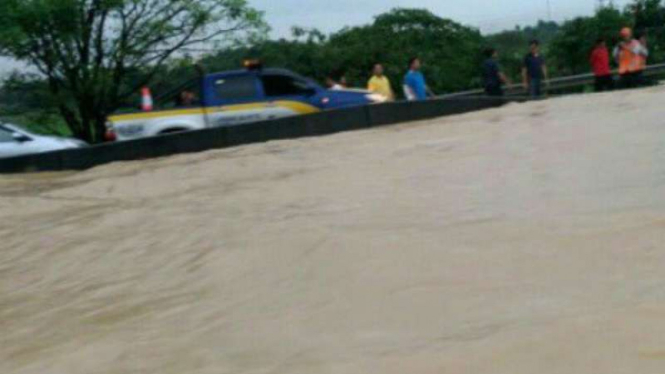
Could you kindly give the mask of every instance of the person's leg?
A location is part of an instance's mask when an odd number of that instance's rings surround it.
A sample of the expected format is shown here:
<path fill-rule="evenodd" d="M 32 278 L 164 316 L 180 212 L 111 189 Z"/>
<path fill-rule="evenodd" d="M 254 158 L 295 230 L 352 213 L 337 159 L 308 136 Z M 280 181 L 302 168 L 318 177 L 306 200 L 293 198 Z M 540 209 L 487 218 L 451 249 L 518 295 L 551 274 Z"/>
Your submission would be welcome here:
<path fill-rule="evenodd" d="M 631 82 L 630 84 L 631 78 L 629 73 L 625 73 L 620 75 L 619 84 L 619 88 L 623 89 L 627 89 L 630 88 Z"/>
<path fill-rule="evenodd" d="M 635 87 L 640 87 L 645 85 L 643 73 L 644 72 L 641 71 L 634 73 L 634 81 Z"/>
<path fill-rule="evenodd" d="M 490 96 L 495 97 L 499 97 L 503 96 L 503 90 L 501 86 L 487 86 L 485 90 L 487 95 Z"/>
<path fill-rule="evenodd" d="M 542 94 L 541 84 L 541 80 L 537 78 L 532 78 L 530 82 L 530 95 L 533 97 L 540 97 Z"/>
<path fill-rule="evenodd" d="M 629 74 L 629 88 L 631 88 L 631 89 L 639 87 L 639 73 L 634 72 Z"/>
<path fill-rule="evenodd" d="M 614 90 L 616 85 L 616 83 L 613 76 L 612 75 L 608 75 L 607 78 L 607 89 L 610 91 Z"/>
<path fill-rule="evenodd" d="M 604 91 L 604 82 L 603 77 L 597 76 L 595 78 L 594 91 L 596 92 L 600 92 Z"/>
<path fill-rule="evenodd" d="M 529 90 L 528 91 L 529 96 L 534 97 L 535 95 L 536 84 L 535 79 L 530 79 L 528 85 Z"/>
<path fill-rule="evenodd" d="M 608 76 L 599 77 L 600 83 L 599 82 L 600 87 L 600 91 L 608 91 L 613 89 L 614 84 L 613 77 L 610 75 L 606 75 Z"/>

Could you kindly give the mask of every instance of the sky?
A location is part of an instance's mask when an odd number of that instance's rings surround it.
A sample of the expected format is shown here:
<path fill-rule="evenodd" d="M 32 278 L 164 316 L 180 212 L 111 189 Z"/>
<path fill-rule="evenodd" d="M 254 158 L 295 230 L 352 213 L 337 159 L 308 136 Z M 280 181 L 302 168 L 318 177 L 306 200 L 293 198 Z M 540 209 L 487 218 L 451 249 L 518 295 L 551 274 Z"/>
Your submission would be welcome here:
<path fill-rule="evenodd" d="M 470 26 L 478 28 L 486 34 L 512 28 L 517 24 L 524 25 L 534 24 L 539 19 L 547 20 L 549 16 L 547 0 L 421 0 L 417 2 L 410 0 L 337 0 L 333 1 L 323 0 L 249 0 L 250 5 L 265 12 L 266 17 L 273 30 L 273 37 L 289 36 L 291 27 L 295 25 L 309 28 L 314 27 L 327 32 L 334 32 L 345 26 L 370 23 L 375 16 L 396 7 L 425 8 L 442 17 L 449 18 Z M 598 4 L 598 0 L 549 0 L 552 18 L 558 21 L 592 13 Z M 614 0 L 616 6 L 622 6 L 630 2 L 630 0 Z"/>
<path fill-rule="evenodd" d="M 480 29 L 483 33 L 490 33 L 512 28 L 516 25 L 528 25 L 536 23 L 540 19 L 547 20 L 550 14 L 554 20 L 560 21 L 578 16 L 591 14 L 599 0 L 549 0 L 551 12 L 548 11 L 548 0 L 421 0 L 417 2 L 409 0 L 249 0 L 250 5 L 265 12 L 266 19 L 272 28 L 271 36 L 277 38 L 290 36 L 291 27 L 298 26 L 309 28 L 317 28 L 327 33 L 334 32 L 346 26 L 352 26 L 370 23 L 375 16 L 396 7 L 409 7 L 426 8 L 440 16 L 453 19 L 466 25 Z M 22 64 L 0 57 L 0 75 L 19 68 L 23 68 Z M 613 0 L 617 6 L 622 6 L 630 2 L 630 0 Z"/>

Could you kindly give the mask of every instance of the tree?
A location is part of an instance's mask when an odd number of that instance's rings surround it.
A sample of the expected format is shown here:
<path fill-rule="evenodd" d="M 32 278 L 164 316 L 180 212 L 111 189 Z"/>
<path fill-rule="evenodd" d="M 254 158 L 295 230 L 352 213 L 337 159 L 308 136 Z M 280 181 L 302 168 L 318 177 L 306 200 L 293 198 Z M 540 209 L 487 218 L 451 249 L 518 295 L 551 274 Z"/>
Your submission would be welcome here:
<path fill-rule="evenodd" d="M 265 66 L 278 67 L 291 70 L 308 77 L 322 81 L 335 63 L 336 58 L 328 47 L 327 38 L 321 31 L 294 27 L 292 31 L 293 39 L 264 40 L 249 46 L 222 50 L 215 54 L 202 59 L 201 64 L 209 71 L 219 71 L 237 69 L 244 59 L 260 59 Z"/>
<path fill-rule="evenodd" d="M 204 43 L 224 43 L 262 35 L 266 29 L 261 13 L 248 6 L 246 0 L 1 0 L 0 8 L 0 53 L 28 62 L 46 78 L 50 92 L 57 101 L 57 107 L 74 136 L 92 142 L 102 141 L 107 116 L 119 108 L 122 102 L 151 81 L 163 65 L 183 48 L 200 46 Z"/>
<path fill-rule="evenodd" d="M 649 40 L 650 58 L 654 61 L 662 61 L 665 57 L 665 7 L 661 0 L 636 0 L 626 8 L 626 15 L 634 19 L 634 25 L 637 34 L 647 35 Z"/>
<path fill-rule="evenodd" d="M 440 17 L 426 10 L 414 9 L 396 9 L 378 16 L 372 24 L 344 29 L 327 37 L 318 30 L 294 28 L 293 39 L 289 40 L 284 39 L 261 42 L 252 46 L 221 51 L 217 54 L 203 59 L 202 64 L 209 70 L 224 70 L 236 67 L 243 58 L 260 58 L 266 66 L 277 66 L 295 71 L 308 77 L 323 81 L 327 75 L 342 72 L 353 87 L 365 87 L 374 63 L 379 62 L 383 64 L 396 92 L 401 92 L 402 81 L 407 69 L 408 58 L 418 55 L 424 62 L 424 72 L 432 88 L 439 93 L 465 89 L 478 84 L 479 70 L 483 38 L 478 31 Z"/>
<path fill-rule="evenodd" d="M 23 125 L 27 128 L 40 134 L 51 135 L 70 136 L 71 134 L 58 114 L 58 109 L 55 100 L 49 92 L 47 84 L 43 78 L 36 74 L 29 74 L 14 72 L 4 80 L 0 89 L 0 120 Z"/>
<path fill-rule="evenodd" d="M 486 37 L 487 45 L 499 50 L 499 57 L 501 65 L 505 72 L 509 75 L 516 81 L 520 80 L 523 61 L 525 56 L 528 51 L 530 41 L 535 40 L 540 41 L 543 52 L 545 56 L 549 56 L 549 47 L 552 41 L 559 31 L 559 26 L 556 22 L 544 21 L 539 21 L 535 26 L 519 27 L 519 26 L 512 30 L 503 31 Z M 556 69 L 551 72 L 556 75 Z"/>
<path fill-rule="evenodd" d="M 576 74 L 589 72 L 589 56 L 597 39 L 602 38 L 606 40 L 611 49 L 615 43 L 620 29 L 632 24 L 631 19 L 617 9 L 610 6 L 598 10 L 593 17 L 579 17 L 564 23 L 559 34 L 553 39 L 550 51 L 551 59 L 562 74 Z"/>
<path fill-rule="evenodd" d="M 338 69 L 345 70 L 350 81 L 365 86 L 372 65 L 377 62 L 383 63 L 395 89 L 400 93 L 403 77 L 407 70 L 407 64 L 410 57 L 420 57 L 424 64 L 423 71 L 432 89 L 439 94 L 467 88 L 478 82 L 480 61 L 482 54 L 483 38 L 478 30 L 467 27 L 448 19 L 441 18 L 427 10 L 417 9 L 395 9 L 377 17 L 372 25 L 345 29 L 331 36 L 328 45 Z"/>
<path fill-rule="evenodd" d="M 498 50 L 501 66 L 505 73 L 512 77 L 513 80 L 517 80 L 520 76 L 521 69 L 523 65 L 523 60 L 528 48 L 529 39 L 520 27 L 515 29 L 501 32 L 487 37 L 487 45 Z"/>

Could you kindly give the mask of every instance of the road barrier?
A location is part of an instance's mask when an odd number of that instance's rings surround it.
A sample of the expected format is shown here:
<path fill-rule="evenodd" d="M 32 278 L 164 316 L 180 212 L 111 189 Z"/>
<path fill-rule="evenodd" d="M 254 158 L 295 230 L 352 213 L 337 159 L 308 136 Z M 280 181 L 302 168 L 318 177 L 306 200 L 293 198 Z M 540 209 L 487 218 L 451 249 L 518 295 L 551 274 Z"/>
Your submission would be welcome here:
<path fill-rule="evenodd" d="M 290 117 L 235 126 L 214 128 L 173 134 L 128 141 L 98 145 L 85 148 L 66 150 L 40 154 L 0 159 L 0 173 L 14 173 L 48 171 L 82 170 L 113 162 L 139 160 L 196 152 L 275 140 L 326 135 L 344 131 L 365 129 L 470 112 L 501 106 L 507 102 L 524 101 L 519 99 L 453 97 L 436 99 L 418 102 L 398 102 L 322 112 L 309 115 Z"/>
<path fill-rule="evenodd" d="M 520 102 L 528 100 L 522 85 L 512 85 L 505 88 L 507 98 L 483 98 L 484 90 L 478 89 L 443 95 L 431 100 L 416 102 L 399 102 L 323 112 L 304 116 L 285 118 L 229 127 L 222 127 L 94 146 L 80 149 L 68 150 L 4 159 L 0 159 L 0 173 L 13 173 L 47 171 L 82 170 L 113 162 L 139 160 L 167 156 L 176 154 L 197 152 L 266 141 L 332 134 L 338 132 L 356 130 L 464 113 L 499 106 L 507 102 Z M 576 89 L 593 84 L 595 77 L 591 73 L 549 80 L 549 92 L 559 92 L 571 89 Z M 658 64 L 647 67 L 644 74 L 647 78 L 665 75 L 665 64 Z"/>
<path fill-rule="evenodd" d="M 575 89 L 586 86 L 593 85 L 596 77 L 592 74 L 583 74 L 579 75 L 550 79 L 548 90 L 554 92 L 559 91 L 563 91 L 575 88 Z M 484 95 L 484 89 L 471 90 L 448 94 L 437 97 L 443 99 L 448 99 L 466 97 L 471 97 Z M 656 64 L 647 67 L 644 73 L 644 77 L 652 77 L 665 75 L 665 64 Z M 527 94 L 521 84 L 516 84 L 505 87 L 506 96 L 517 96 Z M 614 71 L 613 74 L 618 77 L 618 71 Z"/>

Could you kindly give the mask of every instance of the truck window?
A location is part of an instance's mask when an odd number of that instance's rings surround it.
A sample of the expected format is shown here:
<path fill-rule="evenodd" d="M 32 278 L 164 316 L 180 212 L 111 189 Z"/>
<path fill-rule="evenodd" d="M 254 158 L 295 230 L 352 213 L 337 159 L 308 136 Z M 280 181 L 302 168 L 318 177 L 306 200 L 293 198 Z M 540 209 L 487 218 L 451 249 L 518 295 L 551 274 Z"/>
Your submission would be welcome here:
<path fill-rule="evenodd" d="M 220 78 L 214 82 L 216 92 L 219 98 L 226 100 L 232 100 L 252 99 L 257 97 L 258 95 L 255 79 L 253 76 L 239 76 L 235 77 Z"/>
<path fill-rule="evenodd" d="M 299 95 L 305 95 L 312 91 L 311 89 L 306 81 L 285 75 L 267 74 L 261 77 L 264 88 L 265 96 L 270 97 L 290 96 Z"/>

